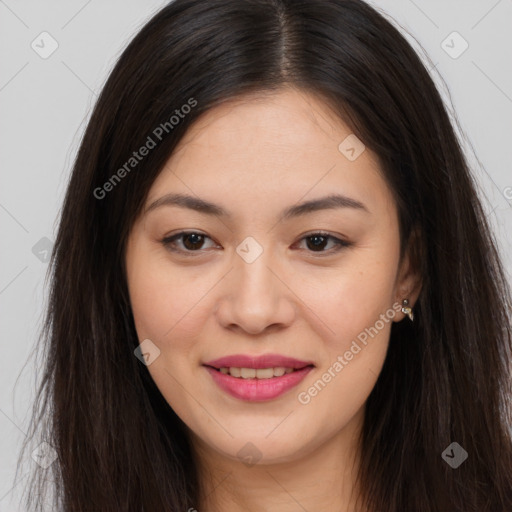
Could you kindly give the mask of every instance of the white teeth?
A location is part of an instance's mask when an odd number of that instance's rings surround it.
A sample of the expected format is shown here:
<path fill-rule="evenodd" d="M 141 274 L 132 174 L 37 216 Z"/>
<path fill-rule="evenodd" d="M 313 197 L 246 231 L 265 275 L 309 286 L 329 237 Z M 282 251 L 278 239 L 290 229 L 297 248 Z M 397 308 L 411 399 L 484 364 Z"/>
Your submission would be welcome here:
<path fill-rule="evenodd" d="M 273 368 L 269 368 L 265 369 L 256 369 L 255 373 L 255 377 L 258 379 L 268 379 L 273 377 L 274 376 L 274 372 Z"/>
<path fill-rule="evenodd" d="M 240 376 L 245 379 L 254 378 L 256 377 L 256 369 L 252 368 L 240 368 Z"/>
<path fill-rule="evenodd" d="M 293 372 L 295 370 L 291 368 L 278 367 L 261 369 L 247 368 L 232 367 L 228 368 L 224 367 L 220 368 L 220 372 L 226 375 L 230 375 L 233 377 L 248 379 L 269 379 L 273 377 L 279 377 Z"/>

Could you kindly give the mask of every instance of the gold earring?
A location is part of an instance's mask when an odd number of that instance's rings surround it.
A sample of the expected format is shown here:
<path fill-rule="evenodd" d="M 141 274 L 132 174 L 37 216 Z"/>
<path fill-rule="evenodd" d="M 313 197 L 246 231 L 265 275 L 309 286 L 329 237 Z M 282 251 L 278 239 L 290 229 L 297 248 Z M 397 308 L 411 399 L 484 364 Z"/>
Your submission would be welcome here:
<path fill-rule="evenodd" d="M 403 298 L 401 311 L 408 316 L 411 321 L 413 321 L 414 317 L 414 315 L 412 309 L 409 305 L 409 303 L 408 299 L 404 299 Z"/>

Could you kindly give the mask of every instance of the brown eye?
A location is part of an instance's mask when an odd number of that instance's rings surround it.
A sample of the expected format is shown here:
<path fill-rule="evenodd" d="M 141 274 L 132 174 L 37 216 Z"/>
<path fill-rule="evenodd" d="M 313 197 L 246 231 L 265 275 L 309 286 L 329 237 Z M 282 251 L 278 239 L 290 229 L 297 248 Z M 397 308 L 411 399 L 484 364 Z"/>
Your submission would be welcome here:
<path fill-rule="evenodd" d="M 183 245 L 189 250 L 193 250 L 200 249 L 204 242 L 204 236 L 197 233 L 191 233 L 183 235 Z"/>
<path fill-rule="evenodd" d="M 329 233 L 317 232 L 319 233 L 314 233 L 302 238 L 301 241 L 306 240 L 306 244 L 307 248 L 310 252 L 323 253 L 328 253 L 335 252 L 351 245 L 351 243 L 340 239 L 329 234 Z M 331 240 L 333 245 L 325 250 Z"/>
<path fill-rule="evenodd" d="M 187 255 L 191 255 L 194 253 L 200 253 L 205 249 L 204 245 L 207 240 L 211 240 L 211 238 L 199 232 L 181 232 L 169 237 L 164 238 L 161 242 L 165 247 L 171 251 L 181 253 Z M 317 232 L 302 238 L 300 241 L 306 241 L 307 250 L 320 255 L 333 253 L 351 245 L 351 243 L 340 239 L 329 234 L 330 233 Z"/>
<path fill-rule="evenodd" d="M 318 235 L 314 235 L 306 238 L 307 242 L 312 242 L 307 244 L 309 248 L 315 251 L 318 249 L 322 251 L 325 247 L 327 243 L 329 237 Z"/>
<path fill-rule="evenodd" d="M 187 253 L 198 252 L 202 250 L 205 242 L 210 237 L 198 232 L 181 232 L 172 236 L 164 238 L 161 242 L 168 249 L 175 252 Z"/>

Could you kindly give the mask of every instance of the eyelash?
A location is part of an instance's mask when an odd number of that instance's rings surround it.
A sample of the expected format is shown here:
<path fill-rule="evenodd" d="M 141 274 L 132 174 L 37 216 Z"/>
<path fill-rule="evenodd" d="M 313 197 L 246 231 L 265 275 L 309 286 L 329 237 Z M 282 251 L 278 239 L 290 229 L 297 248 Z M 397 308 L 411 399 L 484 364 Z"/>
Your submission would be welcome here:
<path fill-rule="evenodd" d="M 193 231 L 183 231 L 173 235 L 162 239 L 161 242 L 167 249 L 173 252 L 180 253 L 188 257 L 192 257 L 197 256 L 193 253 L 201 253 L 202 249 L 199 249 L 194 251 L 185 249 L 177 249 L 175 246 L 175 241 L 187 235 L 196 234 L 205 238 L 211 238 L 201 232 Z M 326 232 L 318 231 L 309 234 L 301 238 L 298 242 L 318 236 L 333 240 L 337 247 L 333 250 L 323 251 L 307 251 L 316 256 L 321 257 L 324 255 L 330 255 L 339 251 L 352 245 L 352 243 L 338 238 Z"/>

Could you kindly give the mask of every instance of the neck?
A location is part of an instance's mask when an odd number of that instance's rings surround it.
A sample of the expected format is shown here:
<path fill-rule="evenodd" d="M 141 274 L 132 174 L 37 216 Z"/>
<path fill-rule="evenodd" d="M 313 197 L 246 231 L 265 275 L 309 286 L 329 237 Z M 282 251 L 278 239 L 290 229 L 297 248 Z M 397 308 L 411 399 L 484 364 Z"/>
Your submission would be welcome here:
<path fill-rule="evenodd" d="M 197 508 L 201 512 L 241 512 L 265 510 L 267 512 L 295 512 L 299 510 L 314 510 L 318 512 L 359 512 L 356 508 L 357 487 L 356 476 L 359 466 L 359 446 L 358 441 L 364 415 L 363 407 L 349 424 L 321 445 L 309 450 L 301 448 L 301 456 L 291 456 L 287 461 L 253 465 L 249 466 L 240 461 L 222 456 L 191 433 L 194 449 L 199 462 L 201 489 L 201 498 Z"/>

